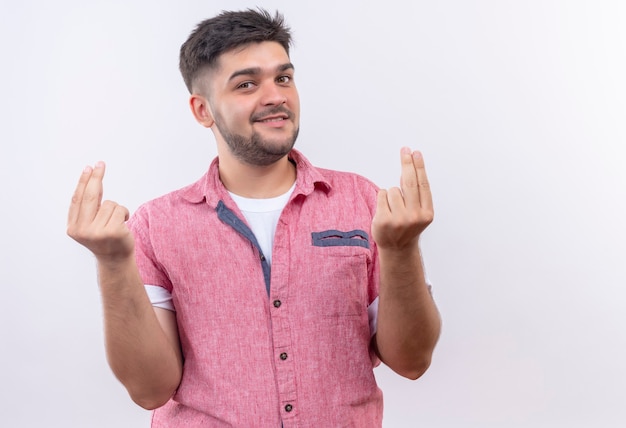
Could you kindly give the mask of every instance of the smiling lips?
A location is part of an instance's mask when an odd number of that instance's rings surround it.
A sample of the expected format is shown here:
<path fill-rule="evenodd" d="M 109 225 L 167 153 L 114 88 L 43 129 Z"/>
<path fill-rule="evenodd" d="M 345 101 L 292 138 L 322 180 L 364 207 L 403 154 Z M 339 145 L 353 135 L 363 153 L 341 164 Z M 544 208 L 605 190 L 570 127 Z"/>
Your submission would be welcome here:
<path fill-rule="evenodd" d="M 286 120 L 291 119 L 293 115 L 286 107 L 282 106 L 275 106 L 271 108 L 265 109 L 265 111 L 261 111 L 251 117 L 251 121 L 266 124 L 283 124 Z"/>
<path fill-rule="evenodd" d="M 271 117 L 259 120 L 257 121 L 260 122 L 264 123 L 275 122 L 279 122 L 283 121 L 287 119 L 288 118 L 283 116 L 280 116 L 276 117 Z"/>
<path fill-rule="evenodd" d="M 253 118 L 253 123 L 257 123 L 261 124 L 270 128 L 282 128 L 286 125 L 287 121 L 292 116 L 288 113 L 284 111 L 277 115 L 276 112 L 271 112 L 270 115 L 258 115 L 258 117 Z"/>

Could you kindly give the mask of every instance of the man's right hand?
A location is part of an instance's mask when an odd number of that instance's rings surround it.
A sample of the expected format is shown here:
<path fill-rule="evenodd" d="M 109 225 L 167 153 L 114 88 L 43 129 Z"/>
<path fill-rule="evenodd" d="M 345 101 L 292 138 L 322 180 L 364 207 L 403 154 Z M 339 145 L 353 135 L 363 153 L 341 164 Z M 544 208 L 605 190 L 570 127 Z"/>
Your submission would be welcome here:
<path fill-rule="evenodd" d="M 105 171 L 105 162 L 97 162 L 94 168 L 86 167 L 81 175 L 72 199 L 68 215 L 67 234 L 72 238 L 90 250 L 100 263 L 114 263 L 124 261 L 133 255 L 134 247 L 134 239 L 125 222 L 129 217 L 129 213 L 126 208 L 111 201 L 102 201 L 103 187 L 102 182 Z"/>

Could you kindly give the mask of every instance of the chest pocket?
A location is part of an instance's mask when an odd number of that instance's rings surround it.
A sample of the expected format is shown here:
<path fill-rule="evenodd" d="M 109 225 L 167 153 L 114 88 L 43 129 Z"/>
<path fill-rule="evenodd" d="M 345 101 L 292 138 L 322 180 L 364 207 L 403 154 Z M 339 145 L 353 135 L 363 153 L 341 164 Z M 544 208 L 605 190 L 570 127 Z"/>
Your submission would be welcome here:
<path fill-rule="evenodd" d="M 312 232 L 312 245 L 320 247 L 349 246 L 359 246 L 368 249 L 370 248 L 368 235 L 364 230 L 351 230 L 353 231 L 344 232 L 337 230 L 330 230 L 319 232 Z"/>
<path fill-rule="evenodd" d="M 337 230 L 327 230 L 325 231 L 311 233 L 312 243 L 311 249 L 313 265 L 319 267 L 316 269 L 317 285 L 312 293 L 321 293 L 317 298 L 324 303 L 318 307 L 319 313 L 322 317 L 355 316 L 362 316 L 367 311 L 368 269 L 371 256 L 369 238 L 368 234 L 362 230 L 341 231 Z"/>

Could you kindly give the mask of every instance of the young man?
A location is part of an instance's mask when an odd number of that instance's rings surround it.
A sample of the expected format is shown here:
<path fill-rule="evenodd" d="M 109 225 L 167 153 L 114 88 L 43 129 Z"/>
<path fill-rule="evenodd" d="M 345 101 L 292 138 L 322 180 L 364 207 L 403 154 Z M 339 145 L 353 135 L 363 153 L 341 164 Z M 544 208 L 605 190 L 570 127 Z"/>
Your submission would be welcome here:
<path fill-rule="evenodd" d="M 214 132 L 218 154 L 205 176 L 194 184 L 142 205 L 130 219 L 126 208 L 102 199 L 103 162 L 83 170 L 69 210 L 68 234 L 95 254 L 104 309 L 106 347 L 110 366 L 137 404 L 154 411 L 152 427 L 258 427 L 325 426 L 381 427 L 382 421 L 382 394 L 376 384 L 372 369 L 381 361 L 406 378 L 417 379 L 427 368 L 440 331 L 440 319 L 425 280 L 418 239 L 433 217 L 432 200 L 421 153 L 404 148 L 401 152 L 402 175 L 400 188 L 380 190 L 361 176 L 313 167 L 293 146 L 299 131 L 299 101 L 289 56 L 290 34 L 280 14 L 249 10 L 223 13 L 199 24 L 181 48 L 180 68 L 190 92 L 190 107 L 197 121 Z"/>

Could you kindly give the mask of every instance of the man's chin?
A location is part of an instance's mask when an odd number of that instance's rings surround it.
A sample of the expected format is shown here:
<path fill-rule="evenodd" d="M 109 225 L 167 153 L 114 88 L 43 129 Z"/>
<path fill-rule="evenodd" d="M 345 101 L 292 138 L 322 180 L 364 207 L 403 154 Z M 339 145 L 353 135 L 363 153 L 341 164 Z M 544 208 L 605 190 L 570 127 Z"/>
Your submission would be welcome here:
<path fill-rule="evenodd" d="M 268 154 L 279 155 L 283 155 L 288 154 L 295 145 L 295 141 L 289 141 L 285 142 L 269 142 L 263 145 L 264 151 Z"/>
<path fill-rule="evenodd" d="M 294 146 L 298 135 L 298 129 L 297 129 L 287 137 L 283 138 L 261 138 L 262 135 L 256 134 L 253 140 L 257 146 L 262 148 L 268 155 L 275 155 L 281 157 L 289 153 Z"/>

